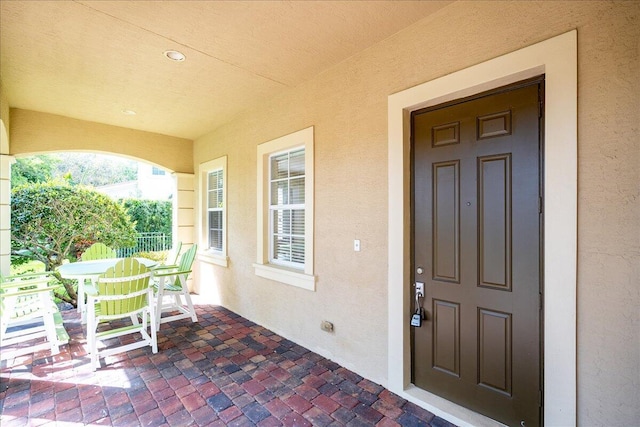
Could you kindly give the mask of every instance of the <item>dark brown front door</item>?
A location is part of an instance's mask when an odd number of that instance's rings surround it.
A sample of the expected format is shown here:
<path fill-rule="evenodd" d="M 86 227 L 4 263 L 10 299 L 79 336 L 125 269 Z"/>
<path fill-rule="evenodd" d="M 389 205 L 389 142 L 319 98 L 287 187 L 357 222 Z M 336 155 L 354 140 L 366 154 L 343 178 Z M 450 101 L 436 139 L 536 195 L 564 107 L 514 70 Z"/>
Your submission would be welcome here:
<path fill-rule="evenodd" d="M 536 426 L 541 424 L 541 298 L 542 288 L 540 275 L 542 214 L 540 138 L 542 80 L 538 79 L 469 99 L 412 113 L 412 174 L 413 278 L 415 283 L 424 283 L 425 295 L 419 300 L 427 316 L 420 327 L 412 327 L 412 376 L 415 385 L 508 425 Z M 415 295 L 412 288 L 412 303 L 415 307 Z"/>

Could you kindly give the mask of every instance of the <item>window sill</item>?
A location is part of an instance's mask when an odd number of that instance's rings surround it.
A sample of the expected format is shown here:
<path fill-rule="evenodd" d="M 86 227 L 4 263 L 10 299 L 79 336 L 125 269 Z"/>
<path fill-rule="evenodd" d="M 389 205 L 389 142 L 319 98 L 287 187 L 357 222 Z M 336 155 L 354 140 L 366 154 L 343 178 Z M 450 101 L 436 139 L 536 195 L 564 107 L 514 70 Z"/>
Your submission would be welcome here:
<path fill-rule="evenodd" d="M 315 292 L 315 276 L 306 274 L 275 266 L 268 264 L 260 264 L 254 263 L 253 265 L 256 275 L 265 278 Z"/>
<path fill-rule="evenodd" d="M 210 252 L 202 252 L 198 254 L 198 259 L 199 261 L 217 265 L 224 267 L 228 267 L 228 257 L 221 254 Z"/>

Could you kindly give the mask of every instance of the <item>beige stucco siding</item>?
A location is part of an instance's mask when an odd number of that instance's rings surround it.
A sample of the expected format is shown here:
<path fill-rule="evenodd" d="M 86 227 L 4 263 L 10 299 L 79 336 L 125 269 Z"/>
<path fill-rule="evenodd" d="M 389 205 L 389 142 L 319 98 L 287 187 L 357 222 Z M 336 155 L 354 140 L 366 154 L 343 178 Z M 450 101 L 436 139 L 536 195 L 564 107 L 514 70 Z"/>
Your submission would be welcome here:
<path fill-rule="evenodd" d="M 577 28 L 578 32 L 578 300 L 578 420 L 580 425 L 630 425 L 640 419 L 638 392 L 640 388 L 639 277 L 640 249 L 639 144 L 640 88 L 639 77 L 640 2 L 457 2 L 302 85 L 242 115 L 194 143 L 194 166 L 224 155 L 228 156 L 228 269 L 203 263 L 199 266 L 200 290 L 237 312 L 335 360 L 373 380 L 385 383 L 387 375 L 387 99 L 388 95 Z M 256 145 L 310 126 L 315 127 L 315 251 L 316 293 L 259 278 L 252 273 L 256 250 Z M 318 325 L 325 319 L 335 323 L 335 334 L 323 333 Z M 353 252 L 353 239 L 361 239 L 362 252 Z"/>
<path fill-rule="evenodd" d="M 192 144 L 191 140 L 79 120 L 61 116 L 27 110 L 12 108 L 11 113 L 12 128 L 10 133 L 11 155 L 30 154 L 54 151 L 90 150 L 92 151 L 117 154 L 152 163 L 173 172 L 186 173 L 193 173 L 192 152 Z"/>
<path fill-rule="evenodd" d="M 8 154 L 8 134 L 10 126 L 10 110 L 9 105 L 6 99 L 3 88 L 2 82 L 0 79 L 0 127 L 1 125 L 0 134 L 0 154 Z"/>
<path fill-rule="evenodd" d="M 640 192 L 640 21 L 638 13 L 640 2 L 613 7 L 607 6 L 602 16 L 587 23 L 579 34 L 579 110 L 578 184 L 578 397 L 579 419 L 584 425 L 636 425 L 640 419 Z"/>

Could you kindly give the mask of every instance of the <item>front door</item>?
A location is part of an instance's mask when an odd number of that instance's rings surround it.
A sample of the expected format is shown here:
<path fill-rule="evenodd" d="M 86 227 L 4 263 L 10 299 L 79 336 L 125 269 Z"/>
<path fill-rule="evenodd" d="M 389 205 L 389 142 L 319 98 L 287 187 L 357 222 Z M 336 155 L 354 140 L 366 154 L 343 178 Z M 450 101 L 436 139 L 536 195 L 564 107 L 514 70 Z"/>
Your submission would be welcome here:
<path fill-rule="evenodd" d="M 416 301 L 424 308 L 425 318 L 421 326 L 412 326 L 412 380 L 415 385 L 508 425 L 536 426 L 541 424 L 541 320 L 542 316 L 541 249 L 542 205 L 541 164 L 542 78 L 477 96 L 412 113 L 412 263 L 414 284 L 424 284 L 424 295 Z M 416 311 L 415 286 L 412 290 L 412 305 Z"/>

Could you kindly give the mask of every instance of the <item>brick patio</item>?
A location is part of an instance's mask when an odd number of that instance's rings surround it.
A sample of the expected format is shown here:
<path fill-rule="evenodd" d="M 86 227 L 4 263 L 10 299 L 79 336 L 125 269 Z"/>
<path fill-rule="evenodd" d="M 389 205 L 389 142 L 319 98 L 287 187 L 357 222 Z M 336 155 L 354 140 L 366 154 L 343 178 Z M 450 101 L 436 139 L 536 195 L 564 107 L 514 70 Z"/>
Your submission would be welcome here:
<path fill-rule="evenodd" d="M 52 357 L 47 351 L 2 362 L 0 373 L 0 423 L 3 427 L 80 425 L 121 426 L 310 426 L 451 426 L 451 424 L 345 368 L 219 306 L 197 305 L 199 323 L 184 320 L 162 325 L 158 338 L 159 353 L 153 355 L 149 347 L 107 358 L 108 365 L 93 373 L 85 349 L 85 335 L 77 313 L 73 310 L 63 312 L 65 326 L 71 338 L 59 355 Z"/>

